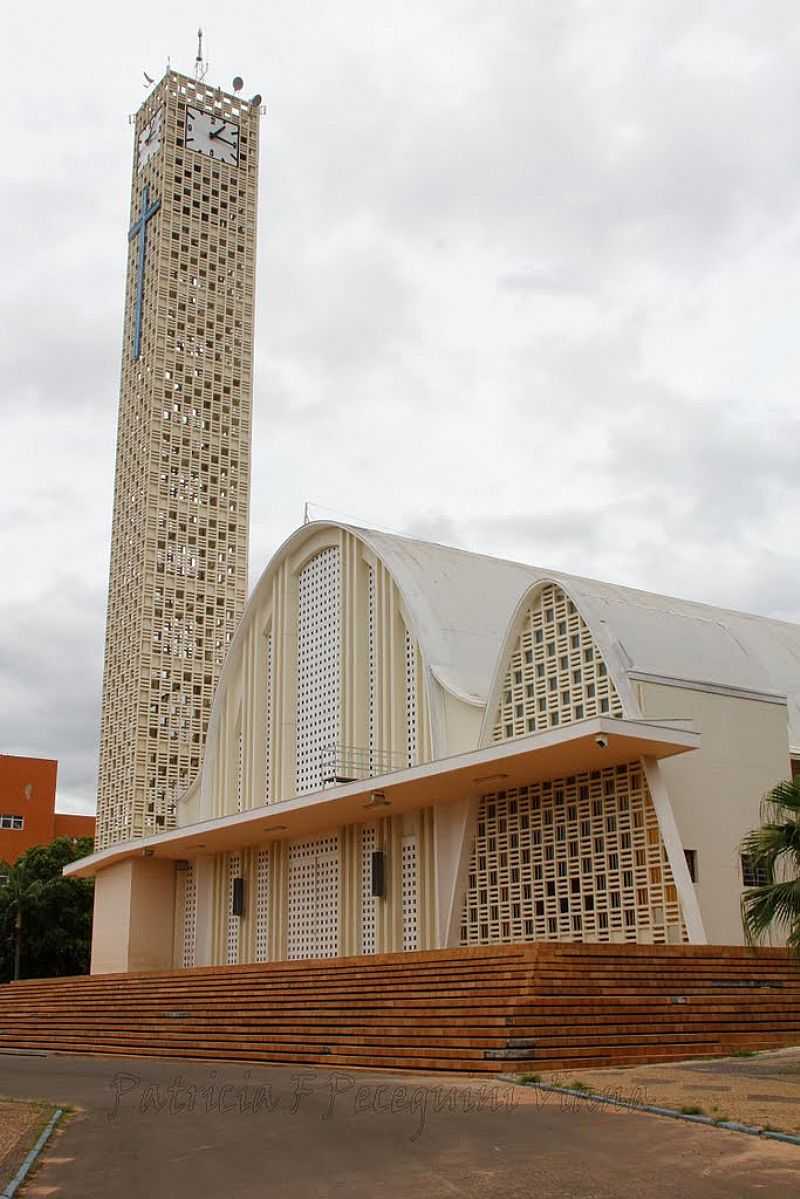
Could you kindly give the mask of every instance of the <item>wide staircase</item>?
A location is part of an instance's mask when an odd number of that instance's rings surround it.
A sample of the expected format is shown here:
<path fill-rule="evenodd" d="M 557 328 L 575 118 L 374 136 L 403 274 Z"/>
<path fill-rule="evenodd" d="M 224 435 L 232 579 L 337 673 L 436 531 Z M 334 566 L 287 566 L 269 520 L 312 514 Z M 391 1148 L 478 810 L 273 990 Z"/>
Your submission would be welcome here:
<path fill-rule="evenodd" d="M 800 963 L 782 951 L 719 947 L 535 944 L 195 969 L 183 971 L 34 980 L 0 986 L 0 1052 L 6 1049 L 315 1065 L 483 1073 L 552 1070 L 665 1061 L 800 1044 Z"/>

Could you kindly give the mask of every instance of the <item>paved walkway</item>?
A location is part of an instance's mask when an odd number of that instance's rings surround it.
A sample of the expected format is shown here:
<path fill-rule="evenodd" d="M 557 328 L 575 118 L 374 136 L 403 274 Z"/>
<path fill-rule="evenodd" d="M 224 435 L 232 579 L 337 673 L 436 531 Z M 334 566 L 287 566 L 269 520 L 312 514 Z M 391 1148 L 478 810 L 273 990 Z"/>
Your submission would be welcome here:
<path fill-rule="evenodd" d="M 800 1150 L 719 1130 L 607 1109 L 591 1111 L 562 1104 L 558 1097 L 502 1084 L 434 1076 L 395 1076 L 366 1072 L 331 1072 L 129 1059 L 5 1056 L 0 1056 L 0 1094 L 68 1103 L 80 1109 L 51 1143 L 24 1195 L 72 1199 L 218 1196 L 222 1199 L 406 1199 L 479 1199 L 641 1199 L 741 1199 L 798 1197 Z"/>
<path fill-rule="evenodd" d="M 598 1093 L 615 1095 L 638 1102 L 680 1109 L 690 1108 L 716 1119 L 725 1119 L 800 1135 L 800 1048 L 791 1048 L 739 1057 L 590 1071 L 578 1069 L 571 1073 L 541 1074 L 541 1081 L 568 1086 L 577 1081 Z"/>

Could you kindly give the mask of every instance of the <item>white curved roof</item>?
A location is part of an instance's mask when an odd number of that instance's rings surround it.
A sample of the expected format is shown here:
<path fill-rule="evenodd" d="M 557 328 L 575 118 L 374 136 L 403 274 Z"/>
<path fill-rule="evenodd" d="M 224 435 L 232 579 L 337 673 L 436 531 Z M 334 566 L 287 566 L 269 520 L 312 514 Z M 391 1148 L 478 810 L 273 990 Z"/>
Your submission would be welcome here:
<path fill-rule="evenodd" d="M 573 599 L 617 671 L 788 697 L 792 746 L 800 746 L 800 626 L 659 595 L 372 530 L 347 526 L 381 557 L 397 582 L 430 668 L 442 684 L 456 694 L 480 704 L 486 703 L 509 624 L 528 589 L 549 578 L 561 584 Z"/>

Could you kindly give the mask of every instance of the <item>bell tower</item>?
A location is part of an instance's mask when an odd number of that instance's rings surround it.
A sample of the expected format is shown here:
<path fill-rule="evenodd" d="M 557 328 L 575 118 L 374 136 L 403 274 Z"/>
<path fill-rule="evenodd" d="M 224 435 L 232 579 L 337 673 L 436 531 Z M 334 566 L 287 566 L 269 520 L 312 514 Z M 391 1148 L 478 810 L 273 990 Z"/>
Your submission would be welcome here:
<path fill-rule="evenodd" d="M 96 848 L 174 826 L 176 798 L 199 771 L 213 692 L 246 599 L 260 97 L 247 101 L 206 84 L 204 68 L 195 79 L 168 70 L 135 115 L 115 482 L 102 702 Z"/>

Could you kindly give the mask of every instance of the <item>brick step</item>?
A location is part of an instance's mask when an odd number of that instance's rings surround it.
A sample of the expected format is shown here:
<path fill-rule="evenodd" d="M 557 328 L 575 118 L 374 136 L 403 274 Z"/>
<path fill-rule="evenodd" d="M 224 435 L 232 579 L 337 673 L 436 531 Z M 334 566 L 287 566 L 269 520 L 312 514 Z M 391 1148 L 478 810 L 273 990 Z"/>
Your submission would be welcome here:
<path fill-rule="evenodd" d="M 661 945 L 612 942 L 608 943 L 574 941 L 570 942 L 535 942 L 517 943 L 517 949 L 536 945 L 542 960 L 552 957 L 581 958 L 581 959 L 594 957 L 609 961 L 618 959 L 628 961 L 650 957 L 667 960 L 670 956 L 686 960 L 702 958 L 731 960 L 742 959 L 764 961 L 772 959 L 784 961 L 791 958 L 785 949 L 772 947 L 759 948 L 755 950 L 745 946 L 672 944 Z"/>
<path fill-rule="evenodd" d="M 173 984 L 190 983 L 202 979 L 228 979 L 232 977 L 264 976 L 283 977 L 296 980 L 297 976 L 348 977 L 382 974 L 395 977 L 403 973 L 421 976 L 427 972 L 464 971 L 468 964 L 470 974 L 481 970 L 529 968 L 535 958 L 523 951 L 496 958 L 494 954 L 484 959 L 464 961 L 447 955 L 423 962 L 414 962 L 415 953 L 394 954 L 391 959 L 378 955 L 365 955 L 347 959 L 333 958 L 195 967 L 172 971 L 159 971 L 66 976 L 55 979 L 39 979 L 21 980 L 7 985 L 19 990 L 58 984 L 119 984 L 122 978 L 129 983 L 163 981 Z"/>
<path fill-rule="evenodd" d="M 664 1047 L 652 1051 L 645 1047 L 640 1051 L 638 1047 L 631 1051 L 623 1049 L 611 1052 L 601 1042 L 594 1046 L 579 1046 L 554 1052 L 547 1050 L 534 1050 L 531 1060 L 537 1068 L 546 1068 L 543 1062 L 557 1060 L 563 1063 L 582 1064 L 598 1055 L 617 1060 L 628 1055 L 631 1061 L 640 1060 L 644 1065 L 654 1060 L 689 1060 L 693 1057 L 718 1056 L 729 1056 L 738 1049 L 744 1048 L 761 1049 L 772 1049 L 793 1044 L 789 1038 L 777 1036 L 768 1039 L 758 1038 L 735 1040 L 709 1039 L 702 1051 L 699 1044 L 695 1044 L 695 1052 L 688 1054 L 683 1045 Z"/>
<path fill-rule="evenodd" d="M 54 1053 L 82 1056 L 101 1056 L 131 1058 L 162 1058 L 187 1060 L 236 1061 L 281 1065 L 323 1066 L 328 1069 L 342 1067 L 423 1072 L 442 1072 L 496 1075 L 498 1070 L 520 1072 L 530 1068 L 531 1062 L 528 1058 L 509 1059 L 502 1062 L 492 1059 L 443 1058 L 439 1056 L 386 1056 L 380 1057 L 344 1054 L 285 1053 L 226 1050 L 224 1056 L 216 1049 L 143 1048 L 139 1049 L 100 1045 L 87 1046 L 84 1042 L 76 1041 L 49 1050 Z"/>
<path fill-rule="evenodd" d="M 279 1020 L 268 1016 L 258 1019 L 250 1017 L 231 1018 L 220 1024 L 218 1014 L 209 1014 L 205 1020 L 193 1013 L 186 1019 L 143 1020 L 140 1016 L 117 1020 L 95 1015 L 69 1019 L 36 1021 L 16 1018 L 2 1022 L 0 1037 L 7 1039 L 14 1035 L 48 1035 L 62 1029 L 79 1030 L 85 1036 L 117 1029 L 140 1036 L 166 1029 L 177 1029 L 184 1035 L 212 1031 L 221 1035 L 231 1032 L 260 1036 L 305 1035 L 351 1035 L 419 1036 L 457 1039 L 483 1037 L 488 1040 L 532 1037 L 543 1040 L 569 1036 L 659 1036 L 703 1033 L 708 1030 L 708 1021 L 702 1017 L 691 1019 L 681 1013 L 680 1019 L 637 1023 L 612 1019 L 570 1023 L 566 1030 L 563 1022 L 511 1022 L 506 1018 L 484 1019 L 475 1024 L 445 1025 L 393 1014 L 391 1022 L 380 1020 L 349 1022 L 345 1034 L 341 1024 L 297 1014 L 294 1020 Z M 722 1035 L 778 1032 L 800 1034 L 800 1013 L 794 1013 L 779 1029 L 773 1016 L 768 1013 L 758 1019 L 731 1018 L 714 1022 L 714 1028 Z"/>
<path fill-rule="evenodd" d="M 361 1035 L 332 1028 L 313 1033 L 300 1029 L 294 1034 L 283 1033 L 266 1035 L 255 1030 L 249 1032 L 234 1028 L 227 1031 L 210 1028 L 190 1030 L 177 1024 L 171 1028 L 153 1029 L 142 1032 L 109 1028 L 92 1030 L 58 1027 L 37 1034 L 20 1030 L 6 1030 L 0 1036 L 0 1045 L 22 1044 L 33 1045 L 45 1040 L 54 1045 L 61 1040 L 73 1041 L 80 1031 L 84 1045 L 99 1043 L 129 1044 L 139 1046 L 173 1044 L 185 1047 L 187 1043 L 208 1048 L 216 1047 L 222 1052 L 226 1046 L 282 1047 L 289 1048 L 299 1045 L 308 1049 L 333 1045 L 366 1048 L 382 1054 L 390 1049 L 414 1054 L 418 1052 L 437 1053 L 448 1057 L 462 1055 L 466 1057 L 481 1056 L 486 1049 L 506 1049 L 509 1037 L 463 1036 L 435 1037 L 413 1036 L 410 1029 L 395 1036 L 378 1029 L 370 1035 Z M 521 1037 L 513 1040 L 529 1040 Z"/>
<path fill-rule="evenodd" d="M 413 1027 L 436 1026 L 446 1028 L 467 1026 L 551 1029 L 560 1027 L 655 1026 L 666 1029 L 680 1025 L 712 1024 L 720 1027 L 764 1025 L 793 1029 L 800 1019 L 800 1009 L 795 1005 L 713 1005 L 660 1003 L 649 1007 L 605 1005 L 572 1010 L 540 1008 L 535 1006 L 475 1006 L 454 1009 L 452 1005 L 413 1005 L 394 1000 L 359 1007 L 289 1006 L 280 1009 L 262 1005 L 235 1009 L 188 1005 L 172 1008 L 119 1007 L 108 1009 L 63 1009 L 44 1014 L 31 1011 L 0 1013 L 0 1030 L 13 1026 L 45 1027 L 57 1025 L 128 1024 L 153 1026 L 172 1021 L 214 1024 L 220 1021 L 245 1023 L 261 1027 L 301 1024 L 308 1025 L 382 1026 L 405 1023 Z"/>
<path fill-rule="evenodd" d="M 379 995 L 366 999 L 353 999 L 345 1006 L 341 999 L 269 1002 L 257 997 L 247 1001 L 240 998 L 236 1004 L 226 1003 L 225 1010 L 253 1016 L 289 1014 L 300 1011 L 304 1018 L 313 1014 L 328 1018 L 352 1019 L 355 1012 L 395 1014 L 406 1008 L 411 1013 L 459 1013 L 459 1018 L 488 1014 L 509 1014 L 516 1021 L 549 1019 L 556 1021 L 603 1016 L 630 1019 L 639 1014 L 647 1020 L 664 1013 L 675 1016 L 748 1012 L 754 1014 L 770 1013 L 777 1017 L 796 1014 L 799 1009 L 797 1002 L 772 992 L 747 997 L 747 1003 L 739 996 L 692 996 L 685 1002 L 674 1002 L 685 997 L 628 996 L 621 1000 L 611 997 L 601 1002 L 578 1002 L 553 997 L 539 1002 L 527 995 L 515 1002 L 487 1002 L 485 998 L 459 999 L 445 997 L 437 1000 Z M 124 1016 L 161 1018 L 166 1011 L 185 1010 L 202 1017 L 219 1017 L 220 1007 L 208 998 L 174 997 L 172 1003 L 133 1003 L 129 1001 L 90 1004 L 64 1003 L 43 1008 L 33 1005 L 16 1005 L 0 1010 L 0 1024 L 10 1019 L 25 1016 L 50 1020 L 60 1014 L 74 1020 L 81 1012 L 110 1015 L 115 1019 Z"/>
<path fill-rule="evenodd" d="M 285 1045 L 267 1043 L 254 1046 L 247 1042 L 232 1040 L 219 1043 L 215 1040 L 195 1043 L 189 1046 L 177 1040 L 162 1039 L 144 1042 L 125 1041 L 110 1037 L 89 1043 L 73 1036 L 55 1038 L 46 1046 L 35 1040 L 21 1040 L 14 1043 L 14 1048 L 49 1048 L 52 1052 L 90 1054 L 98 1053 L 131 1056 L 213 1057 L 219 1060 L 280 1061 L 303 1061 L 327 1065 L 357 1057 L 367 1064 L 403 1064 L 405 1068 L 425 1068 L 416 1063 L 439 1061 L 444 1068 L 466 1070 L 486 1068 L 486 1063 L 495 1063 L 488 1067 L 497 1071 L 496 1059 L 486 1059 L 484 1049 L 444 1049 L 440 1047 L 390 1046 L 342 1047 L 327 1052 L 327 1047 L 310 1042 Z M 521 1052 L 519 1057 L 506 1059 L 520 1062 L 528 1061 Z"/>
<path fill-rule="evenodd" d="M 745 993 L 769 990 L 800 994 L 800 978 L 786 982 L 766 978 L 704 980 L 691 975 L 677 976 L 658 981 L 622 980 L 587 983 L 576 979 L 553 984 L 530 971 L 517 978 L 460 980 L 442 980 L 430 983 L 426 980 L 405 979 L 390 988 L 383 980 L 366 980 L 358 987 L 333 982 L 329 985 L 307 984 L 272 986 L 259 983 L 243 984 L 234 977 L 226 984 L 177 987 L 162 986 L 147 988 L 118 983 L 115 989 L 96 989 L 89 985 L 54 988 L 40 994 L 18 991 L 12 984 L 0 988 L 0 1007 L 59 1000 L 77 1001 L 91 997 L 115 999 L 122 994 L 139 999 L 168 995 L 193 994 L 213 996 L 258 994 L 268 997 L 347 994 L 368 996 L 402 988 L 426 995 L 448 991 L 454 994 L 480 993 L 517 994 L 523 989 L 538 996 L 571 994 L 578 995 L 590 994 L 599 995 L 637 993 L 646 994 L 668 991 L 708 993 Z"/>
<path fill-rule="evenodd" d="M 167 992 L 201 989 L 209 992 L 234 987 L 241 989 L 288 990 L 311 989 L 319 987 L 353 991 L 362 987 L 393 986 L 411 984 L 430 989 L 443 985 L 462 986 L 515 984 L 531 975 L 531 966 L 527 964 L 516 969 L 501 967 L 471 972 L 456 969 L 445 971 L 407 972 L 391 974 L 384 971 L 364 971 L 356 977 L 343 976 L 338 972 L 295 975 L 239 973 L 240 968 L 232 967 L 229 976 L 201 975 L 195 978 L 191 972 L 177 980 L 154 977 L 109 976 L 97 981 L 90 976 L 67 980 L 49 981 L 36 986 L 17 983 L 0 986 L 0 996 L 8 998 L 43 998 L 66 991 L 75 994 L 88 992 L 112 994 L 122 989 L 132 993 Z"/>
<path fill-rule="evenodd" d="M 553 1070 L 629 1065 L 685 1060 L 687 1053 L 681 1046 L 676 1050 L 652 1051 L 646 1049 L 630 1051 L 623 1050 L 612 1053 L 592 1051 L 559 1056 L 538 1056 L 505 1060 L 487 1059 L 483 1060 L 445 1059 L 434 1057 L 370 1057 L 340 1054 L 279 1054 L 273 1051 L 261 1052 L 250 1049 L 241 1050 L 227 1049 L 223 1056 L 218 1049 L 205 1050 L 194 1047 L 190 1049 L 146 1047 L 138 1050 L 131 1047 L 94 1044 L 88 1049 L 84 1041 L 64 1042 L 57 1047 L 43 1046 L 54 1052 L 82 1055 L 86 1054 L 146 1058 L 161 1057 L 191 1060 L 253 1061 L 262 1063 L 364 1067 L 378 1069 L 391 1069 L 496 1073 L 498 1069 L 514 1072 L 526 1072 L 533 1068 Z M 716 1057 L 729 1055 L 732 1047 L 723 1043 L 708 1043 L 697 1056 Z M 792 1042 L 775 1038 L 772 1042 L 750 1042 L 749 1048 L 767 1048 Z"/>
<path fill-rule="evenodd" d="M 457 1058 L 396 1056 L 368 1056 L 336 1053 L 321 1055 L 317 1054 L 281 1053 L 271 1050 L 260 1052 L 247 1049 L 227 1049 L 222 1057 L 217 1049 L 187 1048 L 145 1048 L 137 1050 L 128 1046 L 97 1044 L 88 1049 L 83 1041 L 72 1041 L 51 1051 L 68 1054 L 137 1057 L 161 1057 L 204 1060 L 247 1061 L 281 1064 L 323 1065 L 327 1067 L 350 1066 L 384 1069 L 478 1072 L 495 1073 L 499 1070 L 524 1073 L 533 1070 L 555 1070 L 639 1064 L 653 1064 L 685 1060 L 687 1055 L 684 1049 L 644 1049 L 640 1051 L 589 1049 L 556 1055 L 519 1058 L 471 1060 Z M 710 1041 L 702 1046 L 694 1046 L 700 1057 L 727 1057 L 734 1046 Z M 758 1045 L 764 1048 L 790 1043 L 777 1041 Z"/>
<path fill-rule="evenodd" d="M 227 1046 L 262 1048 L 327 1047 L 331 1046 L 357 1048 L 378 1054 L 390 1051 L 438 1053 L 443 1056 L 461 1055 L 471 1058 L 488 1050 L 508 1050 L 533 1049 L 540 1051 L 586 1046 L 620 1047 L 662 1045 L 662 1038 L 659 1033 L 637 1034 L 623 1033 L 614 1035 L 604 1030 L 600 1036 L 577 1037 L 567 1034 L 545 1038 L 538 1037 L 432 1036 L 428 1033 L 415 1037 L 407 1029 L 395 1035 L 386 1030 L 374 1030 L 361 1036 L 353 1030 L 346 1032 L 336 1029 L 319 1030 L 312 1033 L 308 1030 L 265 1034 L 257 1030 L 231 1029 L 191 1029 L 177 1024 L 169 1029 L 138 1031 L 103 1028 L 82 1031 L 84 1044 L 103 1043 L 138 1046 L 174 1044 L 216 1047 L 223 1056 Z M 37 1045 L 44 1039 L 53 1046 L 62 1040 L 75 1040 L 77 1029 L 54 1027 L 37 1035 L 21 1030 L 5 1030 L 0 1037 L 0 1045 Z M 681 1033 L 674 1029 L 670 1039 L 672 1047 L 680 1044 L 690 1048 L 717 1039 L 704 1031 Z"/>
<path fill-rule="evenodd" d="M 702 969 L 684 969 L 604 971 L 559 970 L 535 969 L 535 975 L 542 985 L 553 986 L 561 985 L 606 986 L 624 982 L 628 985 L 658 985 L 678 979 L 697 980 L 706 985 L 727 985 L 751 981 L 754 972 L 744 969 L 715 971 Z M 776 983 L 788 986 L 800 986 L 800 971 L 758 970 L 758 981 L 765 984 Z"/>
<path fill-rule="evenodd" d="M 405 994 L 387 990 L 355 996 L 341 994 L 292 997 L 288 995 L 272 998 L 260 995 L 222 995 L 218 996 L 166 995 L 153 999 L 135 1001 L 127 996 L 95 1002 L 89 999 L 43 1003 L 39 1005 L 28 1003 L 0 1005 L 0 1013 L 20 1011 L 64 1010 L 73 1012 L 82 1008 L 93 1008 L 113 1011 L 119 1008 L 161 1010 L 187 1006 L 192 1003 L 215 1007 L 222 1003 L 228 1006 L 251 1005 L 278 1010 L 295 1007 L 318 1007 L 324 1010 L 336 1007 L 345 1010 L 352 1006 L 367 1008 L 374 1004 L 396 1006 L 405 1002 L 414 1007 L 467 1008 L 472 1006 L 493 1007 L 507 1007 L 519 997 L 519 992 L 510 991 L 498 993 L 494 992 L 455 993 L 439 992 L 430 995 L 417 992 Z"/>
<path fill-rule="evenodd" d="M 97 994 L 88 989 L 84 991 L 56 992 L 42 996 L 0 996 L 0 1010 L 24 1004 L 40 1004 L 59 1001 L 72 1003 L 90 1001 L 96 997 L 112 1004 L 121 994 L 136 1000 L 158 1001 L 160 997 L 173 1001 L 182 994 L 204 995 L 212 999 L 221 994 L 231 998 L 256 995 L 270 1001 L 291 998 L 298 1002 L 305 999 L 353 996 L 369 1000 L 373 997 L 400 991 L 424 998 L 436 996 L 468 997 L 474 995 L 516 996 L 529 985 L 527 980 L 512 980 L 494 984 L 486 982 L 441 983 L 437 985 L 415 984 L 409 981 L 400 987 L 373 984 L 359 988 L 350 988 L 345 986 L 317 987 L 306 987 L 271 989 L 267 987 L 187 988 L 183 992 L 176 989 L 165 988 L 150 992 L 121 988 L 117 991 Z"/>
<path fill-rule="evenodd" d="M 384 1025 L 388 1022 L 406 1022 L 413 1027 L 428 1023 L 451 1028 L 454 1023 L 451 1006 L 420 1008 L 397 999 L 385 999 L 380 1003 L 358 1007 L 291 1005 L 280 1007 L 260 1003 L 221 1010 L 217 1005 L 188 1003 L 178 1007 L 130 1005 L 73 1007 L 47 1011 L 9 1011 L 0 1015 L 0 1029 L 12 1022 L 41 1023 L 45 1026 L 57 1021 L 144 1022 L 149 1024 L 185 1017 L 198 1021 L 256 1022 L 355 1023 Z M 749 1020 L 795 1023 L 800 1017 L 800 1008 L 797 1004 L 719 1005 L 662 1001 L 658 1004 L 586 1005 L 565 1012 L 563 1008 L 531 1005 L 476 1005 L 458 1011 L 458 1024 L 495 1022 L 514 1027 L 525 1025 L 542 1027 L 586 1024 L 591 1025 L 612 1023 L 669 1025 L 679 1022 L 695 1023 L 710 1018 L 724 1022 Z"/>
<path fill-rule="evenodd" d="M 179 972 L 150 972 L 123 976 L 129 985 L 163 983 L 170 986 L 194 985 L 200 980 L 225 982 L 234 977 L 244 979 L 285 980 L 295 986 L 299 978 L 328 980 L 334 977 L 351 982 L 363 977 L 386 978 L 438 976 L 465 973 L 464 962 L 428 962 L 414 966 L 362 957 L 348 960 L 360 964 L 341 966 L 338 959 L 325 959 L 323 963 L 283 962 L 217 967 L 198 967 Z M 551 959 L 533 956 L 469 963 L 469 973 L 473 977 L 494 972 L 516 973 L 535 967 L 539 976 L 576 974 L 584 978 L 618 977 L 646 973 L 662 976 L 669 973 L 751 974 L 755 964 L 760 974 L 800 978 L 800 965 L 785 956 L 781 960 L 767 961 L 737 958 L 729 964 L 715 961 L 656 959 L 644 961 L 622 962 L 595 960 Z M 38 990 L 60 984 L 103 986 L 119 985 L 120 974 L 76 976 L 54 980 L 24 980 L 11 984 L 15 990 Z"/>
<path fill-rule="evenodd" d="M 771 991 L 800 992 L 800 979 L 778 987 L 772 979 L 717 980 L 710 982 L 690 976 L 683 976 L 645 984 L 639 981 L 627 980 L 601 984 L 562 981 L 558 984 L 544 984 L 538 976 L 535 985 L 524 986 L 525 979 L 479 980 L 440 982 L 429 987 L 426 979 L 422 983 L 403 980 L 403 992 L 423 996 L 433 993 L 439 995 L 492 995 L 500 997 L 519 994 L 520 984 L 530 997 L 540 1001 L 552 997 L 620 996 L 658 992 L 666 987 L 683 994 L 752 993 Z M 52 987 L 40 994 L 20 993 L 16 986 L 0 989 L 0 1010 L 28 1003 L 40 1003 L 47 999 L 71 1004 L 102 997 L 113 1003 L 121 994 L 140 1000 L 168 997 L 172 1003 L 183 993 L 204 994 L 213 999 L 222 990 L 229 999 L 256 993 L 266 999 L 277 1001 L 286 997 L 298 998 L 304 996 L 315 998 L 343 995 L 368 999 L 383 993 L 384 988 L 366 979 L 362 987 L 300 985 L 290 988 L 258 985 L 245 988 L 232 979 L 230 985 L 191 987 L 128 988 L 118 982 L 115 988 L 98 992 L 89 985 L 67 989 Z M 740 981 L 749 985 L 736 985 Z"/>
<path fill-rule="evenodd" d="M 559 1072 L 569 1076 L 565 1081 L 568 1086 L 571 1079 L 580 1079 L 583 1072 L 607 1068 L 615 1069 L 643 1065 L 666 1065 L 687 1060 L 691 1056 L 680 1050 L 676 1052 L 666 1051 L 658 1056 L 652 1055 L 646 1058 L 637 1053 L 624 1053 L 613 1056 L 598 1054 L 579 1058 L 571 1057 L 561 1057 L 535 1058 L 524 1062 L 515 1070 L 503 1067 L 511 1072 L 523 1074 L 530 1073 Z M 704 1060 L 729 1057 L 736 1047 L 721 1045 L 704 1050 L 695 1056 Z M 742 1047 L 754 1052 L 779 1048 L 788 1043 L 773 1043 L 764 1045 L 755 1044 Z"/>
<path fill-rule="evenodd" d="M 151 982 L 136 979 L 128 983 L 118 974 L 116 984 L 107 983 L 97 986 L 89 976 L 58 987 L 51 985 L 40 990 L 19 987 L 17 983 L 8 983 L 0 989 L 0 996 L 8 1001 L 43 1000 L 59 994 L 115 994 L 123 990 L 129 994 L 169 993 L 177 994 L 185 990 L 213 993 L 220 989 L 229 990 L 299 993 L 303 990 L 328 989 L 352 993 L 362 988 L 373 989 L 410 985 L 431 991 L 440 986 L 462 987 L 487 987 L 512 986 L 533 975 L 533 969 L 528 965 L 515 970 L 495 970 L 473 975 L 455 970 L 433 974 L 386 976 L 377 972 L 352 980 L 336 977 L 315 977 L 277 978 L 240 975 L 232 967 L 230 976 L 214 977 L 205 976 L 179 984 L 158 978 Z"/>
<path fill-rule="evenodd" d="M 800 983 L 780 986 L 759 979 L 751 985 L 705 984 L 698 979 L 673 979 L 661 985 L 626 984 L 591 986 L 581 984 L 547 987 L 538 980 L 507 980 L 493 985 L 485 981 L 442 984 L 430 987 L 406 981 L 401 989 L 404 995 L 424 1000 L 431 998 L 469 1000 L 482 997 L 502 999 L 515 998 L 523 994 L 527 999 L 540 1003 L 556 999 L 562 1002 L 590 999 L 622 998 L 630 996 L 657 997 L 665 991 L 675 994 L 712 997 L 774 995 L 785 994 L 788 999 L 800 996 Z M 225 988 L 160 988 L 147 991 L 120 987 L 115 991 L 96 992 L 90 989 L 53 991 L 41 996 L 0 994 L 0 1011 L 39 1005 L 46 1002 L 72 1007 L 77 1003 L 96 1002 L 115 1004 L 123 995 L 129 1002 L 168 1003 L 174 1006 L 184 994 L 213 1001 L 223 993 L 229 1003 L 256 997 L 265 1002 L 329 1001 L 344 997 L 369 1002 L 386 994 L 387 987 L 374 984 L 358 988 L 336 987 L 311 987 L 281 988 L 232 986 Z"/>
<path fill-rule="evenodd" d="M 200 1036 L 235 1036 L 265 1038 L 301 1037 L 322 1038 L 397 1037 L 405 1040 L 420 1041 L 424 1038 L 456 1042 L 479 1039 L 489 1042 L 535 1038 L 538 1042 L 569 1037 L 598 1037 L 637 1036 L 642 1038 L 670 1036 L 702 1036 L 709 1030 L 704 1022 L 656 1025 L 634 1025 L 619 1023 L 569 1027 L 558 1031 L 533 1024 L 522 1027 L 498 1023 L 488 1027 L 483 1023 L 472 1025 L 444 1025 L 415 1022 L 375 1022 L 370 1024 L 321 1022 L 313 1023 L 296 1018 L 294 1022 L 257 1021 L 229 1018 L 224 1024 L 212 1018 L 206 1021 L 190 1019 L 164 1019 L 160 1021 L 84 1019 L 34 1022 L 21 1020 L 6 1021 L 0 1029 L 0 1038 L 54 1036 L 63 1032 L 78 1032 L 85 1037 L 102 1036 L 106 1033 L 140 1038 L 159 1035 Z M 731 1021 L 725 1028 L 726 1033 L 749 1033 L 754 1026 Z M 776 1031 L 772 1022 L 762 1021 L 759 1027 L 760 1031 Z M 800 1019 L 782 1032 L 800 1030 Z"/>
<path fill-rule="evenodd" d="M 570 1017 L 568 1023 L 571 1028 L 600 1028 L 612 1026 L 628 1027 L 645 1030 L 649 1027 L 668 1029 L 673 1027 L 707 1025 L 711 1016 L 715 1027 L 748 1026 L 765 1025 L 772 1028 L 778 1025 L 794 1028 L 800 1026 L 800 1013 L 795 1009 L 776 1013 L 769 1009 L 756 1012 L 733 1011 L 708 1013 L 693 1011 L 686 1004 L 653 1015 L 646 1013 L 634 1013 L 622 1016 L 619 1012 L 600 1011 Z M 563 1016 L 552 1016 L 545 1013 L 528 1016 L 513 1015 L 508 1021 L 511 1028 L 535 1028 L 545 1034 L 549 1029 L 563 1027 L 565 1023 Z"/>
<path fill-rule="evenodd" d="M 722 1037 L 729 1040 L 769 1039 L 774 1036 L 798 1038 L 800 1023 L 786 1029 L 740 1027 L 717 1028 L 676 1026 L 663 1030 L 657 1029 L 647 1032 L 624 1026 L 609 1026 L 580 1031 L 566 1030 L 560 1033 L 535 1029 L 465 1030 L 417 1029 L 388 1027 L 352 1028 L 345 1031 L 339 1026 L 264 1028 L 237 1024 L 222 1026 L 195 1025 L 189 1022 L 173 1022 L 159 1027 L 108 1026 L 103 1024 L 53 1025 L 37 1029 L 20 1025 L 3 1028 L 0 1034 L 0 1044 L 50 1042 L 65 1037 L 70 1040 L 79 1034 L 84 1044 L 109 1039 L 123 1043 L 185 1042 L 187 1038 L 195 1038 L 197 1043 L 222 1045 L 231 1041 L 253 1043 L 321 1042 L 371 1044 L 378 1043 L 426 1045 L 430 1042 L 449 1048 L 501 1047 L 509 1042 L 532 1041 L 539 1048 L 567 1045 L 619 1044 L 661 1042 L 668 1033 L 672 1045 Z"/>
<path fill-rule="evenodd" d="M 493 1073 L 503 1070 L 564 1069 L 720 1055 L 734 1048 L 760 1048 L 800 1042 L 800 972 L 786 954 L 722 948 L 532 944 L 525 945 L 226 967 L 26 982 L 0 987 L 0 1046 L 49 1049 L 54 1052 L 273 1062 L 293 1064 Z"/>

